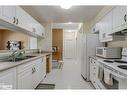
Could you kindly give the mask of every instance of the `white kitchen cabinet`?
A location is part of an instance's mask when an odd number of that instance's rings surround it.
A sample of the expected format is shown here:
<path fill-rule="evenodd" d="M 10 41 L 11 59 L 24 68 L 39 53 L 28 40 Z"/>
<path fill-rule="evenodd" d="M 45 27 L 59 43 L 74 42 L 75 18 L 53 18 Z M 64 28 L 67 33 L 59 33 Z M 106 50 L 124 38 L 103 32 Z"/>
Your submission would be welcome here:
<path fill-rule="evenodd" d="M 31 27 L 28 25 L 30 24 L 28 24 L 31 19 L 29 19 L 29 17 L 30 15 L 21 8 L 17 6 L 16 9 L 16 25 L 28 31 L 32 31 Z"/>
<path fill-rule="evenodd" d="M 41 77 L 43 77 L 42 74 L 43 74 L 42 71 L 42 58 L 35 60 L 31 62 L 29 62 L 25 64 L 21 65 L 17 67 L 18 78 L 17 82 L 18 80 L 18 89 L 32 89 L 36 88 L 36 86 L 40 83 L 43 78 Z"/>
<path fill-rule="evenodd" d="M 100 42 L 107 42 L 111 41 L 124 40 L 124 37 L 120 35 L 114 35 L 116 36 L 113 35 L 109 35 L 112 33 L 112 29 L 113 25 L 112 27 L 113 23 L 112 25 L 113 21 L 112 22 L 113 18 L 113 12 L 112 14 L 113 11 L 112 10 L 104 16 L 100 21 L 98 25 L 100 26 L 99 29 L 99 38 Z"/>
<path fill-rule="evenodd" d="M 1 19 L 12 24 L 15 24 L 16 22 L 16 16 L 15 18 L 16 14 L 16 7 L 14 6 L 2 6 Z"/>
<path fill-rule="evenodd" d="M 118 6 L 114 8 L 113 11 L 113 32 L 112 30 L 113 34 L 115 32 L 117 32 L 125 28 L 125 26 L 127 23 L 127 6 Z"/>
<path fill-rule="evenodd" d="M 36 88 L 38 84 L 42 81 L 43 77 L 42 66 L 43 62 L 42 64 L 42 59 L 39 59 L 33 62 L 35 63 L 33 67 L 33 68 L 35 72 L 33 74 L 33 87 Z"/>
<path fill-rule="evenodd" d="M 17 67 L 17 78 L 18 76 L 17 81 L 17 85 L 18 87 L 16 88 L 21 89 L 33 89 L 33 78 L 32 80 L 33 72 L 33 62 L 28 62 L 28 63 L 21 65 Z"/>
<path fill-rule="evenodd" d="M 47 64 L 46 60 L 46 56 L 43 56 L 43 62 L 42 67 L 42 71 L 43 75 L 42 73 L 43 79 L 46 77 L 46 62 Z"/>
<path fill-rule="evenodd" d="M 100 29 L 99 33 L 100 31 L 99 35 L 99 39 L 101 42 L 112 41 L 112 36 L 108 34 L 112 31 L 112 11 L 110 12 L 102 18 L 99 24 L 100 25 Z"/>
<path fill-rule="evenodd" d="M 13 68 L 0 72 L 0 89 L 7 89 L 7 88 L 4 88 L 1 86 L 4 85 L 5 87 L 9 86 L 8 87 L 8 89 L 16 89 L 16 68 Z"/>

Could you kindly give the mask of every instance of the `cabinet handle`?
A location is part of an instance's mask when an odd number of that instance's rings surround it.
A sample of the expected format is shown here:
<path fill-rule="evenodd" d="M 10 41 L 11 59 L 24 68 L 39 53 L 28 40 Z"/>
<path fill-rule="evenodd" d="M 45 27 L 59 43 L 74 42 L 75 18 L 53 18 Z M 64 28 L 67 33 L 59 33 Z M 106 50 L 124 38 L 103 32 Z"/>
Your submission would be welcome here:
<path fill-rule="evenodd" d="M 36 68 L 34 66 L 32 69 L 32 74 L 36 72 Z"/>
<path fill-rule="evenodd" d="M 125 23 L 127 20 L 126 19 L 127 15 L 125 13 L 124 18 Z"/>
<path fill-rule="evenodd" d="M 16 25 L 17 25 L 19 21 L 18 20 L 17 18 L 16 20 Z"/>
<path fill-rule="evenodd" d="M 34 66 L 34 72 L 36 72 L 36 68 Z"/>
<path fill-rule="evenodd" d="M 14 16 L 13 18 L 13 23 L 17 22 L 16 21 L 16 18 Z"/>
<path fill-rule="evenodd" d="M 34 69 L 32 67 L 32 75 L 34 73 Z"/>

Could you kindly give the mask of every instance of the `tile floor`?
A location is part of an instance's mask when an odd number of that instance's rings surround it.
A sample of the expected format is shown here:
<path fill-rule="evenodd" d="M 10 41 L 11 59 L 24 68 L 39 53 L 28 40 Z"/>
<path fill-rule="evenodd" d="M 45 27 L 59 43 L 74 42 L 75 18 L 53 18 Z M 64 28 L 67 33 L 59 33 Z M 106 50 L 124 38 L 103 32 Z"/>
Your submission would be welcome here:
<path fill-rule="evenodd" d="M 68 60 L 64 60 L 64 62 L 63 69 L 53 69 L 51 73 L 49 73 L 42 83 L 49 83 L 57 85 L 55 87 L 55 89 L 94 89 L 94 88 L 90 82 L 86 82 L 81 76 L 80 71 L 80 64 L 77 64 L 76 61 Z"/>

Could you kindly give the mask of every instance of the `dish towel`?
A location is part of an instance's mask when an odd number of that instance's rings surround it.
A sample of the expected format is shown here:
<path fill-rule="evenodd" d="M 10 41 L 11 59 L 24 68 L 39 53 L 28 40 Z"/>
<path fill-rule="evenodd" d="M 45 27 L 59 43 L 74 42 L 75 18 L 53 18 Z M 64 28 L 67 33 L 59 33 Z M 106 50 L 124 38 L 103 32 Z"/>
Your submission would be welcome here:
<path fill-rule="evenodd" d="M 113 81 L 111 73 L 108 69 L 104 68 L 104 81 L 107 85 L 112 86 L 113 85 Z"/>
<path fill-rule="evenodd" d="M 99 63 L 98 75 L 99 80 L 102 81 L 104 76 L 104 69 L 102 65 L 100 64 Z"/>

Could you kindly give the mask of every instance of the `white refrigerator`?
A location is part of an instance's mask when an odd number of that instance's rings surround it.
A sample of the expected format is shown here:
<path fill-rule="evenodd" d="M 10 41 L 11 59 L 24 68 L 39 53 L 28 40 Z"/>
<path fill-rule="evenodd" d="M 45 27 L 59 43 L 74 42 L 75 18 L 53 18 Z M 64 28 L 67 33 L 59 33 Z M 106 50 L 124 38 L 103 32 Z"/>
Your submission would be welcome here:
<path fill-rule="evenodd" d="M 95 55 L 96 49 L 96 47 L 101 46 L 103 45 L 99 42 L 99 39 L 98 34 L 84 33 L 86 34 L 83 34 L 81 39 L 82 41 L 81 52 L 82 50 L 81 57 L 81 74 L 84 78 L 85 79 L 87 80 L 85 81 L 89 81 L 90 77 L 90 69 L 89 56 L 91 56 Z"/>

